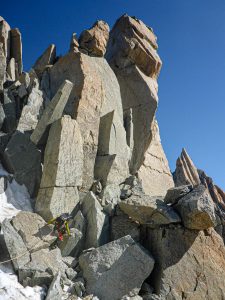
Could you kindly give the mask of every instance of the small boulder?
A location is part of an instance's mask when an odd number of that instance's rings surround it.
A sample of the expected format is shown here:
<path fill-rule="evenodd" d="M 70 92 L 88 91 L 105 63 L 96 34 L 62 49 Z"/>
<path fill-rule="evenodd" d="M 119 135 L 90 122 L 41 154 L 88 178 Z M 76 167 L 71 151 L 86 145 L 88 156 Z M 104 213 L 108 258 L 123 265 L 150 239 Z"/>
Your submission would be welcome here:
<path fill-rule="evenodd" d="M 178 202 L 178 200 L 190 192 L 193 188 L 193 186 L 191 185 L 182 185 L 182 186 L 171 188 L 168 190 L 166 195 L 164 199 L 164 202 L 167 204 L 172 203 L 170 204 L 174 204 Z"/>
<path fill-rule="evenodd" d="M 62 289 L 60 282 L 61 276 L 59 271 L 54 277 L 48 290 L 48 291 L 47 295 L 46 300 L 58 300 L 62 299 L 63 290 Z"/>

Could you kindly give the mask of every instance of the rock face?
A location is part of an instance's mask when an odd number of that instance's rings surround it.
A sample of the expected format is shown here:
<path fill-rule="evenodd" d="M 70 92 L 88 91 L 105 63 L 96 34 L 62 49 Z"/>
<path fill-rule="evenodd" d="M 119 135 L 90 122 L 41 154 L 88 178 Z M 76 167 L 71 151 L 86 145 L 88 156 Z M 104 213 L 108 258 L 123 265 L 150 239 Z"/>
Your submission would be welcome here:
<path fill-rule="evenodd" d="M 156 293 L 164 299 L 186 299 L 190 300 L 195 299 L 215 299 L 217 300 L 225 298 L 225 249 L 221 237 L 212 229 L 205 231 L 198 231 L 175 227 L 170 229 L 148 229 L 147 237 L 148 241 L 148 248 L 156 259 L 155 268 L 150 278 L 151 285 L 153 286 Z"/>
<path fill-rule="evenodd" d="M 185 149 L 183 149 L 181 153 L 181 155 L 177 160 L 176 165 L 176 169 L 174 173 L 174 181 L 176 186 L 185 185 L 189 184 L 196 185 L 200 184 L 200 180 L 199 177 L 198 172 L 194 164 L 191 159 L 187 153 Z"/>
<path fill-rule="evenodd" d="M 103 21 L 97 21 L 93 26 L 91 29 L 83 31 L 79 39 L 80 48 L 81 50 L 85 50 L 89 55 L 94 56 L 100 57 L 104 56 L 105 52 L 106 52 L 106 48 L 109 37 L 109 27 L 107 23 Z"/>
<path fill-rule="evenodd" d="M 113 69 L 120 85 L 123 106 L 124 122 L 126 133 L 127 143 L 130 148 L 130 154 L 131 156 L 129 164 L 130 173 L 135 175 L 138 171 L 138 175 L 142 180 L 144 189 L 147 194 L 156 196 L 165 195 L 168 188 L 173 187 L 173 182 L 166 158 L 161 145 L 159 135 L 157 123 L 154 119 L 158 101 L 157 91 L 158 91 L 157 79 L 161 66 L 161 61 L 156 51 L 157 47 L 156 38 L 152 31 L 138 19 L 123 15 L 116 23 L 111 31 L 106 56 L 109 63 Z"/>
<path fill-rule="evenodd" d="M 119 299 L 130 293 L 134 295 L 138 293 L 143 282 L 152 271 L 154 264 L 154 260 L 149 253 L 133 240 L 130 236 L 127 236 L 84 254 L 80 256 L 79 262 L 82 269 L 84 277 L 87 283 L 87 292 L 98 296 L 101 300 L 108 300 L 110 294 L 110 299 L 114 300 Z"/>
<path fill-rule="evenodd" d="M 83 31 L 79 38 L 73 32 L 68 51 L 64 56 L 56 57 L 56 47 L 52 43 L 37 60 L 29 72 L 23 72 L 21 32 L 17 29 L 11 29 L 7 22 L 0 16 L 0 157 L 1 161 L 0 172 L 0 298 L 51 300 L 71 299 L 88 300 L 196 300 L 205 299 L 210 300 L 225 299 L 225 248 L 221 237 L 225 238 L 225 194 L 204 172 L 197 169 L 184 149 L 177 161 L 174 181 L 161 143 L 156 114 L 158 103 L 158 78 L 162 63 L 157 52 L 158 45 L 153 30 L 136 18 L 123 15 L 115 24 L 110 33 L 109 26 L 103 21 L 98 21 L 88 30 Z M 10 276 L 17 278 L 13 287 L 9 288 Z M 69 213 L 68 224 L 62 220 Z"/>

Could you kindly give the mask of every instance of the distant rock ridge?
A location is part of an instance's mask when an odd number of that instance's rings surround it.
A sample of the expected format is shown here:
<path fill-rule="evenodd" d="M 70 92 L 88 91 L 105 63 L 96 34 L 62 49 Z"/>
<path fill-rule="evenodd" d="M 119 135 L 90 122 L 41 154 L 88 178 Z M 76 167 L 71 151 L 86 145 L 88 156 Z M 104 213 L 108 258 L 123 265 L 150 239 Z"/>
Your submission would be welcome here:
<path fill-rule="evenodd" d="M 225 194 L 204 172 L 197 168 L 184 148 L 176 164 L 176 169 L 172 176 L 161 141 L 156 114 L 158 103 L 158 77 L 163 64 L 157 52 L 157 39 L 152 29 L 136 18 L 125 14 L 118 19 L 111 30 L 105 21 L 99 20 L 78 36 L 74 32 L 68 44 L 68 52 L 63 56 L 57 56 L 56 45 L 50 44 L 34 63 L 29 72 L 23 72 L 22 53 L 22 38 L 18 29 L 12 29 L 4 19 L 0 16 L 0 158 L 2 166 L 0 172 L 0 298 L 8 299 L 67 300 L 216 300 L 225 299 Z M 70 233 L 55 222 L 56 217 L 66 213 L 70 215 L 69 223 Z M 57 231 L 63 229 L 63 240 Z"/>

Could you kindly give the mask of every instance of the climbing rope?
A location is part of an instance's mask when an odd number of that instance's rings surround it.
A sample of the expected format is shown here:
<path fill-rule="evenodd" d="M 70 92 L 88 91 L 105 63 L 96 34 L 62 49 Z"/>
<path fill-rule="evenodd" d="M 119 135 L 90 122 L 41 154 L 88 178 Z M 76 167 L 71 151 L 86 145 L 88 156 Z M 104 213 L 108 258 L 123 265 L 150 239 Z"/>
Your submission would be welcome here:
<path fill-rule="evenodd" d="M 28 253 L 31 253 L 32 250 L 39 245 L 40 242 L 44 242 L 41 240 L 39 242 L 34 244 L 28 251 L 28 249 L 23 253 L 17 256 L 7 260 L 0 262 L 0 265 L 10 262 L 11 262 L 22 257 Z M 52 232 L 55 230 L 53 229 L 49 234 L 49 235 L 53 233 Z"/>

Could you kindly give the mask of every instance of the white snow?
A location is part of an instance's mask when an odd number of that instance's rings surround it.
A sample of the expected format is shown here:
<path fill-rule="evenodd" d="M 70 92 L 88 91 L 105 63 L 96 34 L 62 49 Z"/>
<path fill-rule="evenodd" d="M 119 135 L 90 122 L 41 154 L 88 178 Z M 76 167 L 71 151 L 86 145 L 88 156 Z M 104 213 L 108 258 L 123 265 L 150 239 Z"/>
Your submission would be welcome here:
<path fill-rule="evenodd" d="M 18 281 L 17 276 L 13 274 L 7 274 L 0 270 L 0 300 L 10 300 L 14 299 L 23 300 L 43 300 L 46 294 L 44 288 L 38 286 L 32 287 L 28 286 L 24 288 Z"/>
<path fill-rule="evenodd" d="M 19 185 L 13 178 L 12 182 L 7 181 L 7 188 L 5 192 L 0 194 L 0 224 L 2 223 L 5 218 L 10 218 L 10 219 L 17 214 L 21 210 L 25 211 L 29 211 L 33 212 L 32 205 L 31 206 L 32 201 L 28 192 L 25 186 L 23 185 Z M 0 164 L 0 176 L 7 176 L 10 174 L 6 172 Z"/>

